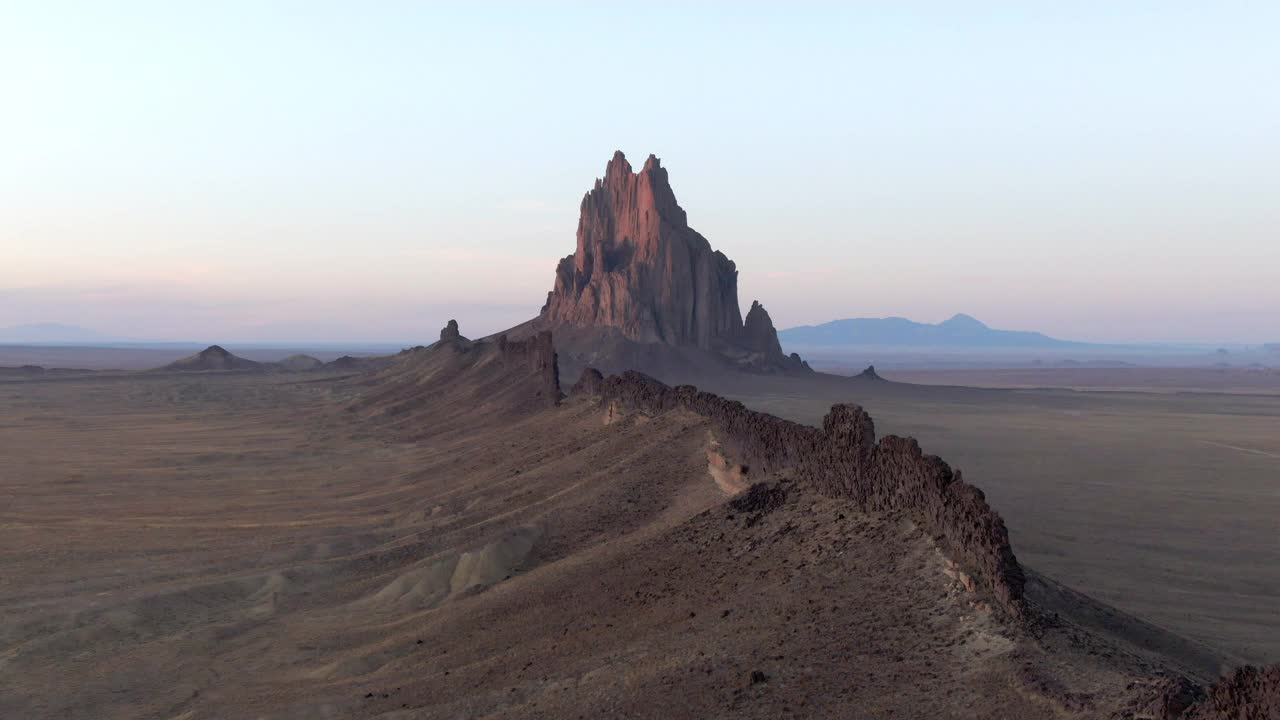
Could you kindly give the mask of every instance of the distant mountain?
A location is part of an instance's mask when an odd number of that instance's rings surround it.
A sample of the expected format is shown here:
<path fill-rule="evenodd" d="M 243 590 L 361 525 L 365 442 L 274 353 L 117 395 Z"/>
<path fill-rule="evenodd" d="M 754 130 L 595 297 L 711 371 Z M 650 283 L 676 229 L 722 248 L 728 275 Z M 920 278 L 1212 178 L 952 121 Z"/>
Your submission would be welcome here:
<path fill-rule="evenodd" d="M 322 366 L 323 362 L 312 356 L 304 354 L 294 354 L 275 363 L 285 370 L 296 371 L 307 371 L 316 369 Z"/>
<path fill-rule="evenodd" d="M 48 343 L 63 344 L 100 342 L 109 338 L 99 333 L 82 327 L 56 323 L 36 323 L 19 325 L 0 329 L 0 343 L 15 344 L 19 343 L 38 344 Z"/>
<path fill-rule="evenodd" d="M 967 314 L 958 314 L 939 324 L 918 323 L 902 317 L 841 319 L 814 326 L 801 326 L 780 331 L 778 335 L 783 344 L 817 346 L 862 345 L 950 347 L 991 347 L 1012 348 L 1084 346 L 1088 344 L 1055 339 L 1038 332 L 1000 330 L 994 329 Z"/>
<path fill-rule="evenodd" d="M 173 362 L 159 369 L 170 371 L 215 371 L 238 370 L 264 370 L 270 368 L 274 364 L 256 362 L 235 355 L 218 345 L 213 345 L 196 354 Z"/>

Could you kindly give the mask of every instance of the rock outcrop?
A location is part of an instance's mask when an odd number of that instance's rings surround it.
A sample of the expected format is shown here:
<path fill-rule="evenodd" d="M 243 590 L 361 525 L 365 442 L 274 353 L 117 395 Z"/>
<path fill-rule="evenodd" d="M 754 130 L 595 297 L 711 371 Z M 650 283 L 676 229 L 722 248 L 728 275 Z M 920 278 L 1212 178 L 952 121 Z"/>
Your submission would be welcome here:
<path fill-rule="evenodd" d="M 887 436 L 877 442 L 871 417 L 857 405 L 834 405 L 820 430 L 748 409 L 742 403 L 697 390 L 694 386 L 672 387 L 633 371 L 607 377 L 592 369 L 586 370 L 572 391 L 596 397 L 606 406 L 630 408 L 654 414 L 681 408 L 706 417 L 715 426 L 717 438 L 748 465 L 751 474 L 790 469 L 795 477 L 827 495 L 850 499 L 857 508 L 869 512 L 903 512 L 934 536 L 946 555 L 1008 614 L 1017 618 L 1025 617 L 1024 574 L 1013 553 L 1003 520 L 987 503 L 981 490 L 967 483 L 940 458 L 923 453 L 915 439 Z"/>
<path fill-rule="evenodd" d="M 862 379 L 879 381 L 884 379 L 876 372 L 874 365 L 870 365 L 855 377 L 862 378 Z"/>
<path fill-rule="evenodd" d="M 559 381 L 558 360 L 551 331 L 542 331 L 533 337 L 517 341 L 509 341 L 505 335 L 499 337 L 497 344 L 499 353 L 505 363 L 516 365 L 523 364 L 533 378 L 539 398 L 552 405 L 558 404 L 562 396 Z"/>
<path fill-rule="evenodd" d="M 778 339 L 776 330 L 766 310 L 758 301 L 753 301 L 752 305 L 745 318 L 742 339 L 743 346 L 750 350 L 760 353 L 765 360 L 772 362 L 782 362 L 785 357 Z"/>
<path fill-rule="evenodd" d="M 739 309 L 736 265 L 688 225 L 685 211 L 679 206 L 658 158 L 651 154 L 638 174 L 619 150 L 581 203 L 576 252 L 559 262 L 554 286 L 535 324 L 539 329 L 590 328 L 610 331 L 631 342 L 699 349 L 748 368 L 759 370 L 808 370 L 798 359 L 783 355 L 773 324 L 762 306 L 755 302 L 745 326 Z"/>
<path fill-rule="evenodd" d="M 889 435 L 877 442 L 872 419 L 860 406 L 838 403 L 825 417 L 821 436 L 814 453 L 803 458 L 798 475 L 828 495 L 850 498 L 861 510 L 872 512 L 905 512 L 932 532 L 947 556 L 988 587 L 1000 605 L 1015 615 L 1022 614 L 1024 575 L 1012 551 L 1003 519 L 988 505 L 982 490 L 963 481 L 959 471 L 954 471 L 940 457 L 924 454 L 915 439 Z"/>
<path fill-rule="evenodd" d="M 726 339 L 735 339 L 742 327 L 737 297 L 737 270 L 732 260 L 712 249 L 708 241 L 688 226 L 685 212 L 677 203 L 661 161 L 651 155 L 638 175 L 619 150 L 608 164 L 604 176 L 582 200 L 575 253 L 559 262 L 554 289 L 550 292 L 541 316 L 551 324 L 613 327 L 632 340 L 714 349 Z"/>
<path fill-rule="evenodd" d="M 434 346 L 451 345 L 460 348 L 465 348 L 469 347 L 474 343 L 460 333 L 459 326 L 456 320 L 452 319 L 440 331 L 440 339 Z"/>
<path fill-rule="evenodd" d="M 416 438 L 424 426 L 437 428 L 457 422 L 452 431 L 461 432 L 465 426 L 490 425 L 555 406 L 562 400 L 556 354 L 550 332 L 542 332 L 522 340 L 510 340 L 504 335 L 492 340 L 470 341 L 456 333 L 457 323 L 447 325 L 440 341 L 428 346 L 413 347 L 386 359 L 386 365 L 351 379 L 352 386 L 360 388 L 358 396 L 348 407 L 348 411 L 377 423 L 387 423 Z"/>
<path fill-rule="evenodd" d="M 450 319 L 446 325 L 440 332 L 440 342 L 449 342 L 459 340 L 467 340 L 461 334 L 456 319 Z"/>
<path fill-rule="evenodd" d="M 1263 668 L 1248 666 L 1238 668 L 1210 688 L 1205 699 L 1191 708 L 1191 712 L 1185 716 L 1190 720 L 1269 720 L 1280 717 L 1280 664 Z"/>

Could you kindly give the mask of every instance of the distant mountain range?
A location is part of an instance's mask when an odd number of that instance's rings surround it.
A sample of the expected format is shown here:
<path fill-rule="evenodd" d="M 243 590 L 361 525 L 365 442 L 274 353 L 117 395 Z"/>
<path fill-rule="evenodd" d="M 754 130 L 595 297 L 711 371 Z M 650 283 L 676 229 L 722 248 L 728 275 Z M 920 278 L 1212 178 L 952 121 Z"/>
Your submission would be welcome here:
<path fill-rule="evenodd" d="M 115 339 L 82 327 L 57 323 L 36 323 L 0 328 L 0 343 L 57 344 L 96 343 Z"/>
<path fill-rule="evenodd" d="M 899 317 L 841 319 L 814 326 L 801 326 L 783 330 L 778 333 L 781 343 L 802 346 L 879 345 L 890 346 L 1017 348 L 1054 347 L 1086 347 L 1091 344 L 1056 339 L 1038 332 L 993 329 L 969 315 L 957 314 L 939 324 L 920 323 Z"/>
<path fill-rule="evenodd" d="M 62 323 L 32 323 L 0 328 L 0 345 L 43 346 L 74 346 L 128 348 L 186 348 L 197 349 L 205 346 L 207 342 L 200 340 L 163 340 L 105 334 L 83 327 Z M 382 352 L 393 353 L 417 343 L 411 340 L 402 342 L 392 340 L 384 341 L 300 340 L 287 338 L 279 340 L 237 340 L 233 338 L 226 341 L 242 348 L 305 348 L 312 351 L 355 351 L 362 354 L 368 352 Z"/>

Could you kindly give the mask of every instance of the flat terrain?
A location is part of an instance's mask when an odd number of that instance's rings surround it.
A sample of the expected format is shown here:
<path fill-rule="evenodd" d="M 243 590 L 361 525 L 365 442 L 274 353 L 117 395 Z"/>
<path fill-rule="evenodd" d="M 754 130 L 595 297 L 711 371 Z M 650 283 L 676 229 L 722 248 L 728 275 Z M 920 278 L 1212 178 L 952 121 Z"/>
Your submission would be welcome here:
<path fill-rule="evenodd" d="M 1021 368 L 1013 369 L 895 370 L 881 371 L 881 375 L 890 380 L 915 384 L 1000 388 L 1053 388 L 1141 392 L 1261 394 L 1280 395 L 1280 368 Z"/>
<path fill-rule="evenodd" d="M 60 368 L 94 370 L 125 370 L 134 371 L 158 368 L 191 355 L 203 347 L 192 345 L 161 347 L 96 347 L 0 345 L 0 368 L 34 365 L 50 368 Z M 244 347 L 227 345 L 235 354 L 259 362 L 275 362 L 295 354 L 307 354 L 326 362 L 345 355 L 360 356 L 375 354 L 388 354 L 396 350 L 347 349 L 343 350 L 325 349 Z"/>
<path fill-rule="evenodd" d="M 808 382 L 770 377 L 746 383 L 704 383 L 706 388 L 744 401 L 749 406 L 806 423 L 818 423 L 833 401 L 862 403 L 875 418 L 878 433 L 916 436 L 927 453 L 939 454 L 983 490 L 1009 526 L 1014 549 L 1021 561 L 1075 588 L 1160 625 L 1257 662 L 1280 660 L 1280 397 L 1268 395 L 1185 393 L 1081 392 L 1056 389 L 985 389 L 823 379 Z M 1142 383 L 1141 375 L 1129 375 L 1124 383 Z"/>

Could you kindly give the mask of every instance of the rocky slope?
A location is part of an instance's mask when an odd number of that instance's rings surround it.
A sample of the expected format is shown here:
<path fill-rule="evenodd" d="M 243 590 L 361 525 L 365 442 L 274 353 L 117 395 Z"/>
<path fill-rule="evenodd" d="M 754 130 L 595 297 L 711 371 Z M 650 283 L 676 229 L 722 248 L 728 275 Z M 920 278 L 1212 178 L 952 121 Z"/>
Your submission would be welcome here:
<path fill-rule="evenodd" d="M 581 203 L 576 252 L 558 263 L 554 287 L 532 328 L 556 330 L 557 340 L 574 356 L 593 354 L 593 364 L 621 369 L 645 358 L 646 352 L 627 345 L 649 345 L 692 350 L 720 363 L 756 371 L 803 372 L 809 370 L 799 357 L 783 355 L 773 324 L 763 306 L 754 302 L 745 325 L 739 308 L 736 265 L 688 225 L 686 214 L 677 202 L 666 171 L 652 154 L 637 174 L 619 150 Z"/>
<path fill-rule="evenodd" d="M 459 406 L 462 415 L 477 415 L 476 408 L 502 407 L 527 411 L 557 404 L 561 400 L 556 354 L 550 332 L 543 332 L 523 340 L 508 340 L 504 335 L 492 341 L 471 341 L 461 335 L 456 321 L 450 321 L 441 332 L 441 339 L 431 346 L 409 349 L 390 359 L 388 364 L 373 374 L 358 380 L 362 389 L 360 399 L 349 407 L 351 411 L 378 421 L 414 429 L 419 423 L 434 424 L 447 421 L 440 408 L 440 397 L 471 398 Z"/>
<path fill-rule="evenodd" d="M 1025 615 L 1022 570 L 1012 552 L 1003 520 L 988 506 L 981 491 L 965 482 L 940 457 L 924 455 L 914 439 L 889 436 L 877 442 L 873 421 L 862 408 L 845 404 L 833 406 L 820 430 L 752 410 L 739 403 L 687 386 L 672 388 L 634 371 L 606 378 L 594 370 L 586 370 L 574 391 L 598 397 L 607 406 L 619 405 L 652 413 L 684 408 L 707 418 L 717 429 L 717 438 L 744 464 L 740 471 L 749 477 L 790 467 L 803 482 L 827 495 L 853 500 L 853 506 L 864 512 L 903 512 L 928 531 L 958 567 L 965 582 L 983 590 L 1012 618 Z"/>
<path fill-rule="evenodd" d="M 1223 667 L 1226 656 L 1141 621 L 1031 572 L 1031 583 L 1014 555 L 1003 520 L 987 503 L 981 490 L 967 483 L 940 458 L 923 453 L 915 439 L 890 436 L 877 440 L 872 419 L 859 406 L 835 404 L 819 429 L 783 420 L 690 386 L 670 387 L 635 371 L 608 377 L 588 368 L 574 387 L 571 398 L 592 398 L 604 410 L 607 423 L 616 423 L 638 414 L 647 419 L 686 411 L 706 420 L 725 455 L 737 461 L 736 473 L 751 489 L 729 505 L 748 517 L 748 527 L 785 503 L 788 495 L 809 491 L 840 500 L 852 512 L 905 519 L 924 532 L 945 559 L 944 573 L 969 595 L 979 614 L 995 609 L 1002 637 L 1013 644 L 1007 653 L 1022 666 L 1003 670 L 1022 695 L 1040 699 L 1045 717 L 1097 717 L 1160 720 L 1269 720 L 1280 717 L 1280 666 L 1239 668 L 1205 688 L 1199 683 L 1212 679 Z M 939 717 L 958 708 L 944 705 L 932 714 Z M 1016 717 L 1041 716 L 1039 712 L 1020 710 Z"/>

